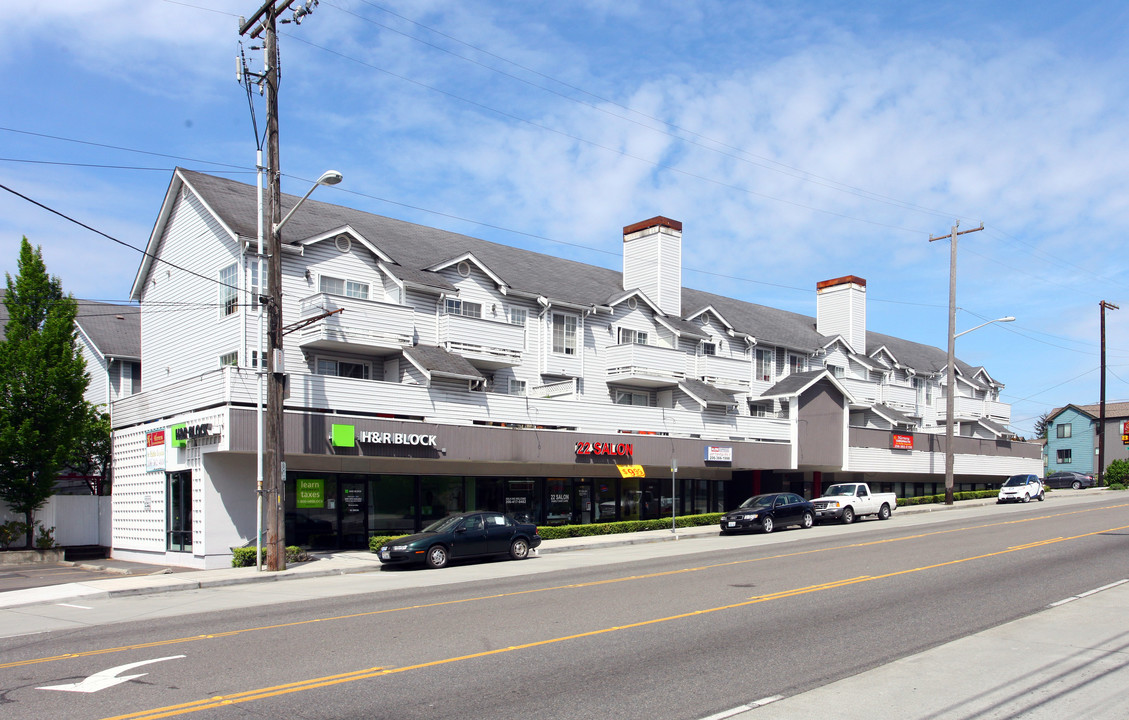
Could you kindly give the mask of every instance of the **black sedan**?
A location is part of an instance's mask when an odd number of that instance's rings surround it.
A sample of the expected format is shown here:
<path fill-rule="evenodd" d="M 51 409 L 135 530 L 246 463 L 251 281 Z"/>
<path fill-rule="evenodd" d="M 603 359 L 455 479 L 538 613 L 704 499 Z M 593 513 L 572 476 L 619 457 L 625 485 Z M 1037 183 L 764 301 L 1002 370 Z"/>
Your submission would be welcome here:
<path fill-rule="evenodd" d="M 1072 471 L 1059 471 L 1046 476 L 1044 482 L 1044 486 L 1048 488 L 1069 488 L 1078 489 L 1092 487 L 1096 484 L 1093 475 Z"/>
<path fill-rule="evenodd" d="M 518 522 L 503 513 L 479 511 L 452 515 L 437 521 L 419 533 L 390 540 L 379 547 L 378 556 L 382 564 L 409 564 L 422 563 L 431 568 L 445 567 L 451 560 L 476 557 L 509 555 L 514 560 L 526 559 L 531 549 L 538 547 L 542 540 L 535 525 Z"/>
<path fill-rule="evenodd" d="M 774 527 L 792 525 L 808 528 L 813 526 L 815 517 L 813 504 L 795 493 L 776 493 L 755 496 L 743 502 L 738 508 L 723 515 L 720 521 L 721 534 L 758 528 L 767 533 L 773 532 Z"/>

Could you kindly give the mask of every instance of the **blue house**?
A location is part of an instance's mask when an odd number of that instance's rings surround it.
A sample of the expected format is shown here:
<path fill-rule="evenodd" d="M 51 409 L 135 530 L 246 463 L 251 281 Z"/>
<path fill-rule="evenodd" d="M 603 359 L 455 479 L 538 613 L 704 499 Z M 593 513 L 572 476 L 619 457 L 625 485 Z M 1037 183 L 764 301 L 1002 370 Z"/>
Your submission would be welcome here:
<path fill-rule="evenodd" d="M 1046 474 L 1066 470 L 1092 474 L 1097 474 L 1097 439 L 1100 411 L 1100 404 L 1080 405 L 1069 404 L 1052 412 L 1047 419 L 1047 439 L 1045 449 Z M 1129 445 L 1123 441 L 1123 430 L 1129 419 L 1129 402 L 1106 403 L 1106 423 L 1104 433 L 1104 452 L 1106 465 L 1116 459 L 1129 459 Z"/>

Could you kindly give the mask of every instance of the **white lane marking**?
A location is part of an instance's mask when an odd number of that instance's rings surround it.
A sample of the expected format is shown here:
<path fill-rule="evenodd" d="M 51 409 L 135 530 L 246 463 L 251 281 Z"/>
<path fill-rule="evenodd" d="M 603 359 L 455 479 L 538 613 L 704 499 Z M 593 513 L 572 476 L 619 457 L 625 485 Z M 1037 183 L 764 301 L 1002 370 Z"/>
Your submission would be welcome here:
<path fill-rule="evenodd" d="M 1121 585 L 1129 582 L 1129 579 L 1123 579 L 1113 583 L 1072 596 L 1050 604 L 1048 608 L 1058 607 L 1069 603 Z"/>
<path fill-rule="evenodd" d="M 118 673 L 123 672 L 141 666 L 173 659 L 177 659 L 187 657 L 183 654 L 132 663 L 111 668 L 94 674 L 77 683 L 73 683 L 51 686 L 43 686 L 35 689 L 90 693 L 96 692 L 146 675 L 148 673 L 143 673 L 118 677 Z"/>
<path fill-rule="evenodd" d="M 57 603 L 58 606 L 74 608 L 79 609 L 92 609 L 92 607 L 72 604 L 66 603 Z"/>
<path fill-rule="evenodd" d="M 702 720 L 725 720 L 729 718 L 745 712 L 777 701 L 784 698 L 780 695 L 775 695 L 754 701 L 746 705 L 739 706 L 701 719 Z"/>

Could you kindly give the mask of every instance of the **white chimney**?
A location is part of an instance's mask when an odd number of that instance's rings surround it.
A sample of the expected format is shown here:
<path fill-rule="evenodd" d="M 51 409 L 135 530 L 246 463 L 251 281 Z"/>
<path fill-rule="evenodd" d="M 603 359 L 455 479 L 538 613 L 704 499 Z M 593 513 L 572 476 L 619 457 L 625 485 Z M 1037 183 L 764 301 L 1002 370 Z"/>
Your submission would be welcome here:
<path fill-rule="evenodd" d="M 623 280 L 624 290 L 640 289 L 668 315 L 681 317 L 681 251 L 682 223 L 660 216 L 624 227 Z"/>
<path fill-rule="evenodd" d="M 830 336 L 841 335 L 855 353 L 866 355 L 866 280 L 850 275 L 817 283 L 817 320 L 816 331 L 823 335 Z"/>

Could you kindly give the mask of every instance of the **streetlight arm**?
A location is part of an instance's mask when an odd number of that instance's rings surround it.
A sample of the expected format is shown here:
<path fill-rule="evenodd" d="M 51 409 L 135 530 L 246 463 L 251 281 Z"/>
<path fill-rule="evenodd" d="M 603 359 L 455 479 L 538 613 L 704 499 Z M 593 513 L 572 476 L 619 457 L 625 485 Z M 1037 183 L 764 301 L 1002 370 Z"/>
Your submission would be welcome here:
<path fill-rule="evenodd" d="M 953 337 L 954 339 L 963 335 L 990 324 L 995 323 L 1011 322 L 1016 321 L 1014 317 L 1009 316 L 1007 317 L 999 318 L 983 323 L 960 333 L 956 333 Z"/>
<path fill-rule="evenodd" d="M 305 194 L 288 212 L 281 221 L 273 226 L 273 233 L 279 233 L 282 228 L 317 187 L 321 185 L 335 185 L 341 182 L 342 176 L 338 171 L 329 170 L 324 173 Z"/>

